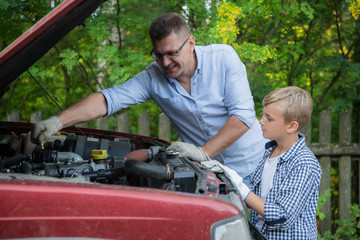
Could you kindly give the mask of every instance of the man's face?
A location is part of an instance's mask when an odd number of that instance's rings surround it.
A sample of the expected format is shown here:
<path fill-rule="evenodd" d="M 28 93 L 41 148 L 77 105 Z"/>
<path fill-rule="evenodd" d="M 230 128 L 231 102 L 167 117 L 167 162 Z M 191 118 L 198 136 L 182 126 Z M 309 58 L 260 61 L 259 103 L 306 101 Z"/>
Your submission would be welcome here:
<path fill-rule="evenodd" d="M 281 111 L 282 107 L 281 103 L 275 103 L 267 105 L 263 109 L 263 115 L 261 119 L 260 120 L 261 128 L 262 126 L 263 135 L 265 138 L 277 141 L 281 140 L 287 133 L 287 128 L 288 130 L 290 124 L 285 122 L 285 120 Z"/>
<path fill-rule="evenodd" d="M 176 78 L 181 77 L 182 74 L 187 74 L 188 67 L 190 60 L 194 47 L 194 38 L 191 36 L 180 37 L 173 32 L 170 35 L 161 40 L 153 42 L 153 52 L 158 55 L 163 56 L 156 61 L 167 73 L 168 77 L 172 78 Z M 175 57 L 170 55 L 174 55 L 174 53 L 177 53 Z M 182 50 L 178 51 L 180 47 Z"/>

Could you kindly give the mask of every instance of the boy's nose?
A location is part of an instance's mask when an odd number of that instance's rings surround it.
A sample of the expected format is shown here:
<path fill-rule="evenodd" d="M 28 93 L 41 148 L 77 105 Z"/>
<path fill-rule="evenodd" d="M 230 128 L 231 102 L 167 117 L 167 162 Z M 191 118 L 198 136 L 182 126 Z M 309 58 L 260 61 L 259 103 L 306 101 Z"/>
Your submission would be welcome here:
<path fill-rule="evenodd" d="M 262 116 L 259 121 L 260 125 L 263 126 L 263 116 Z"/>

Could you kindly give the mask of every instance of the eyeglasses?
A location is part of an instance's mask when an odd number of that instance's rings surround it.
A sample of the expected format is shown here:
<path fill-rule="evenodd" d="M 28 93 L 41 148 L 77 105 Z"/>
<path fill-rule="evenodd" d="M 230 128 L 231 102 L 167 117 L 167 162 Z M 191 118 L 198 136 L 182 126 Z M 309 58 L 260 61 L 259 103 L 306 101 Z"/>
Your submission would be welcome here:
<path fill-rule="evenodd" d="M 188 37 L 183 44 L 182 44 L 178 50 L 174 51 L 170 51 L 164 54 L 156 53 L 152 50 L 150 54 L 150 56 L 154 58 L 156 61 L 160 61 L 163 60 L 164 57 L 167 57 L 169 59 L 173 59 L 179 56 L 179 54 L 182 49 L 186 43 L 189 39 L 191 37 Z"/>

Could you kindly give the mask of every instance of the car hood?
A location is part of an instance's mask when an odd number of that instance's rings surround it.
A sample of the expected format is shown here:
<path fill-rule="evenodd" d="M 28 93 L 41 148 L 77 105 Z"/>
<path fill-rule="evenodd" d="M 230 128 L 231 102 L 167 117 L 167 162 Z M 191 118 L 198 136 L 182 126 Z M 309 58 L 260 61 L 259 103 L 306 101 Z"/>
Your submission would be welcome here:
<path fill-rule="evenodd" d="M 67 0 L 60 4 L 35 24 L 0 53 L 0 96 L 5 92 L 8 87 L 8 85 L 46 53 L 61 39 L 74 28 L 78 25 L 82 24 L 86 18 L 90 16 L 105 0 Z"/>

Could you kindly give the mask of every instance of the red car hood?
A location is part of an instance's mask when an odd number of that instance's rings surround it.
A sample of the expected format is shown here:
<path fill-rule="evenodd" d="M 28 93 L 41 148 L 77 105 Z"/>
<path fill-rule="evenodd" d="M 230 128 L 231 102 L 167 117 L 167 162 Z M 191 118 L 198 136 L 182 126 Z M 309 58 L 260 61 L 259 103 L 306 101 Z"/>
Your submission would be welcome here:
<path fill-rule="evenodd" d="M 85 19 L 91 15 L 105 0 L 67 0 L 60 4 L 12 43 L 0 53 L 0 89 L 2 93 L 5 91 L 9 84 L 33 64 L 54 46 L 57 42 L 78 25 L 83 23 Z"/>
<path fill-rule="evenodd" d="M 210 229 L 215 222 L 241 214 L 239 210 L 233 205 L 214 198 L 151 189 L 97 184 L 71 183 L 64 180 L 55 181 L 27 180 L 16 179 L 16 174 L 10 179 L 2 179 L 0 174 L 0 200 L 1 204 L 0 223 L 0 238 L 43 238 L 60 237 L 64 239 L 78 238 L 87 239 L 93 238 L 100 239 L 159 239 L 160 235 L 164 239 L 210 239 Z"/>

